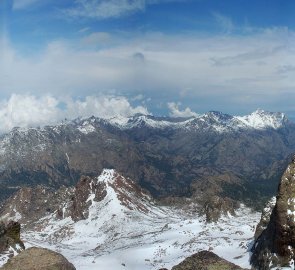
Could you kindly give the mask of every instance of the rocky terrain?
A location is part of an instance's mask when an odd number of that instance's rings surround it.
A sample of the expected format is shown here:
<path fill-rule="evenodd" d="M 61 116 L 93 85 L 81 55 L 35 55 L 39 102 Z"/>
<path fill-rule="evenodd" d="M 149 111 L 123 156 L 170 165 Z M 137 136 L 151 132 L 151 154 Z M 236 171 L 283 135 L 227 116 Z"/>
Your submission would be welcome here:
<path fill-rule="evenodd" d="M 243 270 L 240 267 L 221 258 L 212 252 L 208 251 L 201 251 L 187 258 L 182 262 L 172 268 L 171 270 L 213 270 L 211 269 L 220 270 Z"/>
<path fill-rule="evenodd" d="M 295 156 L 292 161 L 288 166 L 281 178 L 276 199 L 272 199 L 268 204 L 263 212 L 260 223 L 257 227 L 255 235 L 256 241 L 253 247 L 253 253 L 251 260 L 252 265 L 258 269 L 266 270 L 278 267 L 290 267 L 294 268 L 295 252 L 295 171 Z"/>
<path fill-rule="evenodd" d="M 129 178 L 125 177 L 114 170 L 105 169 L 99 177 L 82 177 L 74 188 L 62 187 L 56 190 L 39 186 L 35 188 L 22 188 L 1 207 L 0 216 L 3 220 L 17 219 L 23 226 L 22 237 L 27 248 L 34 246 L 48 248 L 64 255 L 78 270 L 113 269 L 130 269 L 157 270 L 164 267 L 170 269 L 192 254 L 204 250 L 210 250 L 225 259 L 244 268 L 249 268 L 249 247 L 254 235 L 254 224 L 258 222 L 259 214 L 241 204 L 234 216 L 229 213 L 221 215 L 218 221 L 211 223 L 206 223 L 206 214 L 199 215 L 196 211 L 198 205 L 190 199 L 183 207 L 161 206 L 151 197 L 149 193 Z"/>
<path fill-rule="evenodd" d="M 10 220 L 10 221 L 5 224 L 5 223 L 1 221 L 0 226 L 0 252 L 1 256 L 0 261 L 0 265 L 8 259 L 8 258 L 13 256 L 25 249 L 24 243 L 23 242 L 20 237 L 20 229 L 21 225 L 17 222 Z"/>
<path fill-rule="evenodd" d="M 67 259 L 60 254 L 47 249 L 33 247 L 21 252 L 21 253 L 14 257 L 8 260 L 8 262 L 0 269 L 7 270 L 63 270 L 77 270 L 72 264 L 67 261 Z"/>
<path fill-rule="evenodd" d="M 294 148 L 295 125 L 287 120 L 284 115 L 258 111 L 248 116 L 236 117 L 214 112 L 186 119 L 162 118 L 139 115 L 125 119 L 117 118 L 106 120 L 97 118 L 81 119 L 54 126 L 21 130 L 17 128 L 0 138 L 0 176 L 2 203 L 0 209 L 0 219 L 8 225 L 11 219 L 22 224 L 24 231 L 23 237 L 26 248 L 35 246 L 54 250 L 64 255 L 78 270 L 106 269 L 138 269 L 155 270 L 162 267 L 170 269 L 188 257 L 181 265 L 191 265 L 196 259 L 201 266 L 201 260 L 214 266 L 215 261 L 227 267 L 238 265 L 243 268 L 249 268 L 249 253 L 254 234 L 254 226 L 258 221 L 260 214 L 244 205 L 255 205 L 259 210 L 259 204 L 272 195 L 283 167 Z M 292 263 L 293 245 L 293 188 L 294 162 L 289 165 L 282 178 L 277 198 L 270 201 L 264 211 L 255 233 L 255 243 L 251 260 L 253 266 L 259 269 L 269 269 L 269 264 L 283 266 Z M 229 262 L 223 261 L 210 253 L 194 253 L 208 249 Z M 9 257 L 4 254 L 0 258 L 2 265 Z M 14 194 L 4 201 L 9 194 Z"/>
<path fill-rule="evenodd" d="M 160 198 L 172 196 L 193 197 L 199 203 L 212 195 L 222 198 L 228 198 L 223 205 L 233 204 L 229 200 L 240 201 L 256 205 L 274 194 L 279 176 L 290 155 L 295 149 L 295 125 L 282 114 L 265 112 L 260 110 L 243 117 L 230 116 L 217 112 L 213 112 L 190 118 L 162 118 L 142 115 L 138 115 L 128 118 L 100 119 L 94 117 L 67 122 L 59 125 L 25 129 L 16 128 L 0 137 L 0 196 L 2 200 L 21 187 L 33 187 L 41 184 L 56 189 L 63 185 L 68 186 L 76 184 L 82 175 L 93 176 L 100 174 L 104 168 L 114 168 L 124 175 L 133 179 L 154 196 Z"/>

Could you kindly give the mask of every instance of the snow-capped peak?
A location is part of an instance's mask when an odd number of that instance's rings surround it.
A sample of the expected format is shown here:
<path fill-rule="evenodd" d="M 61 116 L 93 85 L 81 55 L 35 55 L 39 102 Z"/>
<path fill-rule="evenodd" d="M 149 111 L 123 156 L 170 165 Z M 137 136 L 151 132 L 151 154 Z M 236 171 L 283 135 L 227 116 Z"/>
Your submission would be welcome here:
<path fill-rule="evenodd" d="M 237 119 L 247 126 L 251 127 L 255 129 L 273 128 L 276 129 L 282 127 L 286 119 L 285 114 L 281 113 L 277 113 L 269 112 L 259 109 L 248 115 L 244 116 L 236 116 L 236 120 Z"/>
<path fill-rule="evenodd" d="M 150 211 L 151 205 L 152 200 L 148 193 L 142 189 L 135 183 L 130 179 L 124 177 L 112 169 L 104 169 L 100 176 L 97 179 L 97 183 L 104 184 L 105 188 L 106 195 L 103 201 L 103 205 L 104 204 L 112 205 L 111 211 L 118 208 L 123 209 L 119 211 L 137 210 L 137 211 L 146 213 Z M 94 196 L 90 194 L 89 198 L 91 199 Z"/>
<path fill-rule="evenodd" d="M 220 132 L 227 132 L 235 130 L 254 129 L 265 129 L 270 128 L 277 129 L 283 126 L 286 120 L 286 116 L 282 113 L 277 113 L 269 112 L 259 109 L 248 115 L 242 116 L 234 116 L 216 111 L 211 111 L 207 113 L 186 118 L 157 117 L 146 115 L 136 115 L 129 118 L 114 118 L 109 121 L 110 124 L 122 129 L 126 130 L 134 128 L 138 128 L 147 127 L 161 129 L 165 128 L 180 129 L 191 129 L 198 130 L 211 129 Z"/>

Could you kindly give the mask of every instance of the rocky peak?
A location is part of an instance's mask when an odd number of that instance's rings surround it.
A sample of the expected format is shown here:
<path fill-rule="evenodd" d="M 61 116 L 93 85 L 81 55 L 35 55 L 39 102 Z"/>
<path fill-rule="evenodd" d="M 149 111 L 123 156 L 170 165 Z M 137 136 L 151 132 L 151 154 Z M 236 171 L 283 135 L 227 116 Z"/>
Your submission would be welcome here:
<path fill-rule="evenodd" d="M 293 157 L 292 162 L 289 164 L 282 177 L 279 186 L 275 204 L 269 218 L 269 221 L 264 230 L 259 235 L 259 231 L 255 234 L 257 239 L 253 247 L 253 254 L 251 260 L 252 265 L 258 269 L 265 270 L 270 269 L 273 267 L 294 266 L 295 254 L 295 157 Z"/>
<path fill-rule="evenodd" d="M 149 205 L 153 202 L 148 192 L 139 187 L 137 184 L 130 179 L 124 177 L 116 171 L 112 169 L 104 169 L 101 174 L 97 177 L 82 176 L 74 188 L 70 188 L 62 187 L 56 191 L 53 189 L 42 186 L 38 186 L 35 188 L 26 187 L 22 188 L 7 200 L 0 208 L 0 215 L 5 221 L 14 220 L 18 220 L 28 228 L 33 223 L 46 216 L 52 215 L 59 219 L 63 219 L 69 217 L 74 221 L 84 220 L 89 217 L 91 209 L 95 212 L 95 208 L 99 209 L 105 206 L 109 206 L 109 211 L 130 211 L 134 210 L 145 213 L 149 212 Z"/>
<path fill-rule="evenodd" d="M 124 177 L 113 169 L 104 169 L 99 177 L 94 178 L 86 177 L 82 177 L 76 186 L 72 199 L 72 203 L 69 209 L 69 215 L 76 221 L 88 218 L 90 206 L 98 202 L 102 201 L 107 205 L 112 204 L 115 208 L 122 207 L 131 210 L 137 210 L 143 212 L 149 212 L 145 202 L 151 201 L 151 199 L 148 193 L 142 189 L 130 179 Z"/>

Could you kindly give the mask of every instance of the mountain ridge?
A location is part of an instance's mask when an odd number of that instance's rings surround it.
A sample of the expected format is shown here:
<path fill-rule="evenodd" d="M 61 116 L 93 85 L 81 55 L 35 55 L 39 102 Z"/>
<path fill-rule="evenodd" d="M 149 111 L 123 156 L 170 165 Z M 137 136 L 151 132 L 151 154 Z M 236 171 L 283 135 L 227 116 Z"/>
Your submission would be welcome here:
<path fill-rule="evenodd" d="M 34 186 L 42 184 L 55 188 L 65 185 L 70 186 L 76 184 L 81 175 L 93 176 L 101 173 L 104 168 L 111 168 L 119 171 L 130 177 L 157 197 L 178 196 L 199 196 L 192 187 L 205 184 L 210 179 L 209 187 L 214 195 L 225 196 L 244 201 L 250 196 L 257 197 L 258 193 L 266 197 L 272 195 L 275 191 L 277 177 L 283 164 L 295 149 L 295 125 L 282 114 L 270 113 L 263 111 L 257 111 L 250 120 L 260 128 L 250 128 L 235 117 L 217 112 L 213 112 L 192 118 L 159 118 L 152 116 L 137 115 L 130 118 L 125 118 L 124 126 L 119 126 L 113 121 L 94 117 L 73 120 L 59 125 L 25 129 L 15 128 L 10 133 L 0 136 L 0 201 L 22 186 Z M 261 119 L 267 119 L 264 129 L 260 124 Z M 254 122 L 253 117 L 260 120 Z M 234 188 L 239 192 L 232 192 Z M 268 145 L 272 145 L 271 151 Z"/>

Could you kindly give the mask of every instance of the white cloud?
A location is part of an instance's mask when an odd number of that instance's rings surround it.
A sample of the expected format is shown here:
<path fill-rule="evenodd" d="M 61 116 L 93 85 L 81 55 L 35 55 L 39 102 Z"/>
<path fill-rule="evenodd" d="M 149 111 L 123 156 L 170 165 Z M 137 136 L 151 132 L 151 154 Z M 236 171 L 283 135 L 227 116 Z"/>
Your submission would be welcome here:
<path fill-rule="evenodd" d="M 111 35 L 109 33 L 105 32 L 94 32 L 96 33 L 91 33 L 91 34 L 87 36 L 82 39 L 82 43 L 86 44 L 87 45 L 97 45 L 104 44 L 108 43 L 111 39 Z"/>
<path fill-rule="evenodd" d="M 295 50 L 288 45 L 295 41 L 295 34 L 285 29 L 271 29 L 241 36 L 199 36 L 195 34 L 183 35 L 166 35 L 159 33 L 149 33 L 144 35 L 136 36 L 121 34 L 116 36 L 116 41 L 112 45 L 99 48 L 84 46 L 81 40 L 75 41 L 59 40 L 49 43 L 43 52 L 24 56 L 7 42 L 0 49 L 0 87 L 2 97 L 8 97 L 12 93 L 20 94 L 29 93 L 39 96 L 49 93 L 54 96 L 87 96 L 105 94 L 123 95 L 133 97 L 142 94 L 146 97 L 151 97 L 156 105 L 161 102 L 165 104 L 172 99 L 187 102 L 198 100 L 198 110 L 202 111 L 210 109 L 218 110 L 226 107 L 231 113 L 232 108 L 254 110 L 258 107 L 268 108 L 266 105 L 280 102 L 278 98 L 288 94 L 291 100 L 295 98 L 293 72 L 282 72 L 282 67 L 292 67 L 295 61 Z M 187 104 L 194 109 L 193 104 Z M 243 99 L 248 96 L 252 98 Z"/>
<path fill-rule="evenodd" d="M 128 100 L 124 97 L 115 97 L 101 96 L 99 97 L 87 96 L 84 100 L 80 101 L 81 100 L 74 101 L 71 99 L 67 100 L 67 104 L 66 115 L 70 118 L 80 117 L 81 116 L 88 117 L 92 115 L 107 119 L 117 116 L 124 116 L 126 117 L 131 116 L 137 113 L 149 114 L 146 108 L 142 106 L 132 107 Z"/>
<path fill-rule="evenodd" d="M 184 110 L 180 110 L 179 107 L 180 103 L 171 102 L 167 103 L 167 105 L 170 111 L 170 113 L 169 113 L 171 117 L 194 117 L 198 116 L 198 114 L 194 112 L 188 107 L 187 106 Z"/>
<path fill-rule="evenodd" d="M 153 5 L 161 3 L 174 2 L 184 2 L 188 0 L 75 0 L 75 6 L 71 8 L 67 9 L 63 11 L 65 15 L 72 17 L 81 17 L 95 19 L 105 19 L 124 16 L 134 13 L 139 12 L 143 12 L 148 5 Z M 33 0 L 26 0 L 29 1 L 35 1 Z"/>
<path fill-rule="evenodd" d="M 139 113 L 148 114 L 147 109 L 141 106 L 133 107 L 125 97 L 118 97 L 102 96 L 96 97 L 92 96 L 88 96 L 81 100 L 74 100 L 70 98 L 66 99 L 59 99 L 49 95 L 38 97 L 31 95 L 21 95 L 13 94 L 9 99 L 1 102 L 0 105 L 0 133 L 7 132 L 16 126 L 25 128 L 28 127 L 42 126 L 48 124 L 55 124 L 66 118 L 69 119 L 73 119 L 79 117 L 89 117 L 93 115 L 99 117 L 107 119 L 117 116 L 130 116 Z"/>
<path fill-rule="evenodd" d="M 76 7 L 66 10 L 65 13 L 70 16 L 75 17 L 84 17 L 100 19 L 104 19 L 112 17 L 118 17 L 122 16 L 139 11 L 145 10 L 145 0 L 75 0 Z"/>

